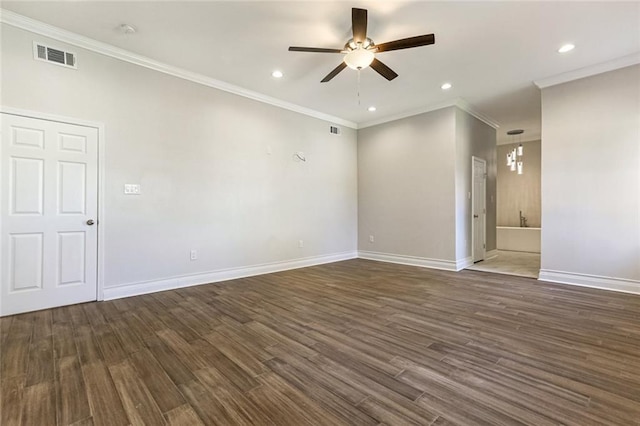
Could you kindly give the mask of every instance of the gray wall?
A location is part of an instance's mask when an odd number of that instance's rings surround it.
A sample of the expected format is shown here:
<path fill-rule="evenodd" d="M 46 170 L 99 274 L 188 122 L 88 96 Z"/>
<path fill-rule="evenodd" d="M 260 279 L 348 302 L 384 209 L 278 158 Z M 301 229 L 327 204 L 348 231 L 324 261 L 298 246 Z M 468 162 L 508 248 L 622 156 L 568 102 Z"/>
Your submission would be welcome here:
<path fill-rule="evenodd" d="M 516 171 L 510 171 L 506 164 L 506 155 L 520 144 L 498 145 L 497 195 L 497 220 L 498 226 L 509 226 L 516 227 L 520 226 L 519 214 L 520 210 L 527 219 L 528 227 L 540 227 L 541 221 L 541 140 L 522 142 L 523 148 L 523 175 L 518 175 Z"/>
<path fill-rule="evenodd" d="M 495 250 L 496 248 L 496 130 L 490 126 L 460 109 L 456 109 L 456 256 L 458 260 L 472 256 L 472 200 L 468 197 L 472 190 L 472 155 L 486 161 L 487 172 L 486 189 L 486 251 Z"/>
<path fill-rule="evenodd" d="M 467 195 L 471 190 L 471 159 L 473 154 L 486 160 L 488 172 L 487 191 L 487 250 L 496 249 L 495 226 L 496 142 L 496 130 L 454 106 L 439 110 L 359 130 L 358 135 L 358 250 L 393 255 L 410 256 L 433 260 L 460 261 L 471 256 L 471 203 Z M 369 235 L 374 235 L 374 243 L 370 242 Z"/>
<path fill-rule="evenodd" d="M 105 258 L 106 287 L 287 260 L 339 253 L 356 250 L 357 208 L 357 158 L 356 131 L 345 128 L 339 137 L 329 135 L 329 123 L 183 80 L 74 47 L 69 49 L 78 53 L 78 71 L 33 60 L 32 42 L 48 39 L 2 24 L 2 84 L 1 105 L 102 122 L 106 130 Z M 123 183 L 141 183 L 141 196 L 123 196 Z M 307 162 L 295 162 L 292 157 L 295 151 L 305 151 Z M 199 250 L 198 261 L 189 261 L 190 248 Z M 66 47 L 61 42 L 49 41 L 55 46 Z M 300 239 L 304 239 L 304 248 L 297 247 Z"/>
<path fill-rule="evenodd" d="M 633 66 L 543 89 L 542 94 L 542 270 L 548 270 L 640 281 L 640 66 Z"/>
<path fill-rule="evenodd" d="M 358 131 L 358 249 L 387 254 L 455 261 L 455 128 L 456 108 L 452 107 L 367 128 Z M 376 238 L 374 244 L 368 240 L 371 234 Z"/>

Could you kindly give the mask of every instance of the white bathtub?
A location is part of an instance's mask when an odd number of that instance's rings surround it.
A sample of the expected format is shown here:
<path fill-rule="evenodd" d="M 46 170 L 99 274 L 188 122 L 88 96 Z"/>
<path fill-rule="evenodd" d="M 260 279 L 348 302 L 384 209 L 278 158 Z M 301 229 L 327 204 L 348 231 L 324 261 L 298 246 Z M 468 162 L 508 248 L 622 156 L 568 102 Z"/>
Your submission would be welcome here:
<path fill-rule="evenodd" d="M 497 233 L 497 249 L 502 250 L 528 252 L 540 253 L 541 243 L 541 228 L 523 227 L 503 227 L 500 226 L 496 227 Z"/>

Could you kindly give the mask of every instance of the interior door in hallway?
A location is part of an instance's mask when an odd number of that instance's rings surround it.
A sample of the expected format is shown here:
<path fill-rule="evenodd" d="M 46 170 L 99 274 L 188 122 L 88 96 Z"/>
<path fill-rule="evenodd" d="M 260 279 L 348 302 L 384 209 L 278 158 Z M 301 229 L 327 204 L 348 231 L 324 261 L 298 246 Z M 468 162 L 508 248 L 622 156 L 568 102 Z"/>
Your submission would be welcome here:
<path fill-rule="evenodd" d="M 484 260 L 486 247 L 485 241 L 486 233 L 486 162 L 479 158 L 473 157 L 473 177 L 472 188 L 473 192 L 472 203 L 472 216 L 473 262 Z"/>
<path fill-rule="evenodd" d="M 95 300 L 97 290 L 98 130 L 93 128 L 2 113 L 2 140 L 0 146 L 1 173 L 0 178 L 1 192 L 0 207 L 1 265 L 0 316 Z"/>

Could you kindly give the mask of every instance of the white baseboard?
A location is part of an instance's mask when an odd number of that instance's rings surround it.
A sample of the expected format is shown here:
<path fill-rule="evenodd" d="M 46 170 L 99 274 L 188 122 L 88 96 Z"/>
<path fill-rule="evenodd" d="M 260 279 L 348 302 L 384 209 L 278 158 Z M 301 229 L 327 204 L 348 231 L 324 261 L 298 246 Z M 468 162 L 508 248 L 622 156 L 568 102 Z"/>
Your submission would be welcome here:
<path fill-rule="evenodd" d="M 591 275 L 541 269 L 538 280 L 587 287 L 616 291 L 635 294 L 640 294 L 640 281 L 627 279 Z"/>
<path fill-rule="evenodd" d="M 363 259 L 386 262 L 436 269 L 451 271 L 457 271 L 457 262 L 449 260 L 435 259 L 425 258 L 412 256 L 391 254 L 366 251 L 358 251 L 358 257 Z"/>
<path fill-rule="evenodd" d="M 461 259 L 456 261 L 456 271 L 459 271 L 473 265 L 474 264 L 473 259 L 472 257 L 466 257 L 468 258 Z"/>
<path fill-rule="evenodd" d="M 488 251 L 485 254 L 485 259 L 483 260 L 489 260 L 498 256 L 498 250 L 496 249 Z"/>
<path fill-rule="evenodd" d="M 351 259 L 359 257 L 355 251 L 339 253 L 271 263 L 208 272 L 196 274 L 173 277 L 165 279 L 140 282 L 104 288 L 103 300 L 109 300 L 145 294 L 174 289 L 223 281 L 283 271 Z"/>

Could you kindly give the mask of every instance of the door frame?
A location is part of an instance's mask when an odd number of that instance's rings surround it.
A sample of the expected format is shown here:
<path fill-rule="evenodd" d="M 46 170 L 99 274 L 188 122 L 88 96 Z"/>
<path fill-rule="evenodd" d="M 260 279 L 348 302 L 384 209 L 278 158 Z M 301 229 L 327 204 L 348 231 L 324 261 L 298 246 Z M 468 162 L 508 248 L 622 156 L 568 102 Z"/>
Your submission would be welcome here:
<path fill-rule="evenodd" d="M 16 108 L 0 105 L 0 113 L 4 113 L 23 117 L 62 123 L 86 127 L 95 128 L 98 133 L 98 157 L 97 162 L 98 172 L 97 181 L 98 179 L 97 196 L 98 203 L 97 232 L 97 277 L 96 300 L 100 301 L 104 300 L 104 268 L 105 226 L 106 226 L 105 213 L 105 127 L 103 123 L 70 117 L 51 114 L 30 110 Z M 0 229 L 2 229 L 2 223 L 0 223 Z"/>
<path fill-rule="evenodd" d="M 484 198 L 483 203 L 484 205 L 482 217 L 482 224 L 484 244 L 484 255 L 482 261 L 486 255 L 486 209 L 487 205 L 486 201 L 487 173 L 487 161 L 479 157 L 472 156 L 471 161 L 471 175 L 472 179 L 471 184 L 471 253 L 472 263 L 475 263 L 475 222 L 473 216 L 474 212 L 475 190 L 475 162 L 478 161 L 484 164 Z"/>

